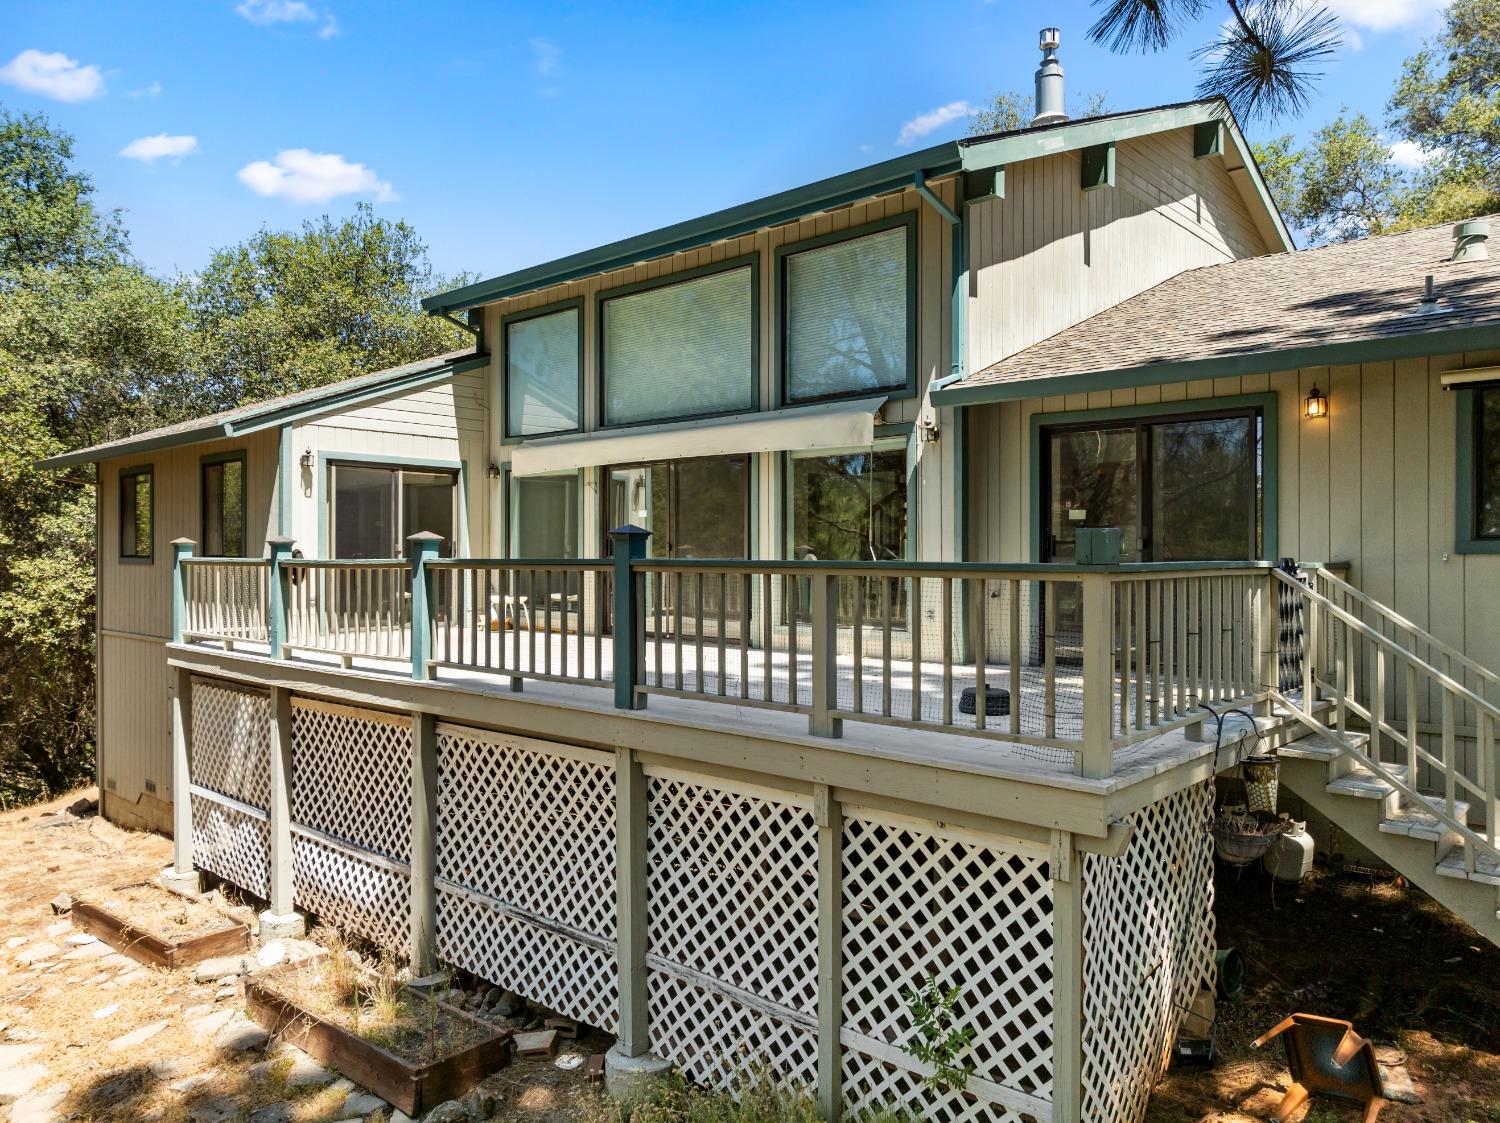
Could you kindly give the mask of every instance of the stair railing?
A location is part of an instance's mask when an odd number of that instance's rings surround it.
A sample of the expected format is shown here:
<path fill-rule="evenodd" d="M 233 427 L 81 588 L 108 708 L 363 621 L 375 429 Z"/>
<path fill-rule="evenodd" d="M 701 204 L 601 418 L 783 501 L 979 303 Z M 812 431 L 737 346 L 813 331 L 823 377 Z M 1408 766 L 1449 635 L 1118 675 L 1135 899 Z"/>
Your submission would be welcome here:
<path fill-rule="evenodd" d="M 1413 806 L 1434 816 L 1464 840 L 1466 869 L 1473 874 L 1478 851 L 1485 851 L 1500 862 L 1497 826 L 1500 815 L 1500 786 L 1495 734 L 1500 708 L 1442 669 L 1287 572 L 1277 570 L 1272 577 L 1301 596 L 1308 637 L 1303 649 L 1303 687 L 1300 698 L 1290 698 L 1277 689 L 1272 696 L 1303 723 L 1403 795 Z M 1459 765 L 1457 711 L 1462 706 L 1475 713 L 1475 765 L 1472 777 Z M 1427 690 L 1437 692 L 1441 721 L 1435 734 L 1440 751 L 1434 753 L 1424 744 L 1417 702 Z M 1460 791 L 1479 802 L 1484 812 L 1484 827 L 1476 829 L 1458 817 L 1456 805 Z M 1426 765 L 1441 782 L 1442 797 L 1418 789 L 1419 766 Z M 1363 723 L 1369 738 L 1362 749 L 1351 736 L 1350 717 Z M 1387 747 L 1406 764 L 1406 778 L 1391 770 L 1383 752 Z M 1368 645 L 1373 663 L 1364 675 L 1358 674 L 1358 653 Z M 1394 671 L 1403 679 L 1404 713 L 1398 713 Z M 1323 693 L 1332 701 L 1333 722 L 1321 720 Z M 1401 619 L 1361 594 L 1361 598 L 1393 619 Z M 1321 658 L 1333 667 L 1318 666 Z"/>

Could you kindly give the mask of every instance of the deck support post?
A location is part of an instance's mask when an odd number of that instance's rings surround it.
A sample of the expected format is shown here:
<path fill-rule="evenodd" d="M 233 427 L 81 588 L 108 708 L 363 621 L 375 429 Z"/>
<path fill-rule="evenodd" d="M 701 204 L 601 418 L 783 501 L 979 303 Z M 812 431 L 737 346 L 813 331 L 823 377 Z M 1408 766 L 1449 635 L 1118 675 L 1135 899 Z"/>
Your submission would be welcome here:
<path fill-rule="evenodd" d="M 411 721 L 411 811 L 410 898 L 410 966 L 414 977 L 424 979 L 436 973 L 436 883 L 437 778 L 438 764 L 436 718 L 432 713 L 414 712 Z"/>
<path fill-rule="evenodd" d="M 839 1123 L 843 1107 L 841 1034 L 843 1018 L 842 987 L 843 955 L 842 907 L 843 821 L 842 808 L 827 784 L 815 784 L 813 792 L 814 817 L 818 832 L 818 1044 L 817 1095 L 823 1118 L 830 1123 Z"/>
<path fill-rule="evenodd" d="M 193 862 L 191 782 L 192 700 L 192 676 L 190 671 L 179 667 L 173 673 L 172 716 L 172 784 L 173 864 L 161 874 L 162 883 L 175 891 L 196 894 L 201 891 L 201 884 Z M 174 633 L 181 614 L 174 612 Z"/>
<path fill-rule="evenodd" d="M 1270 716 L 1273 706 L 1268 691 L 1279 689 L 1279 644 L 1280 624 L 1279 615 L 1280 583 L 1274 572 L 1267 572 L 1259 588 L 1258 605 L 1257 640 L 1258 644 L 1256 670 L 1259 681 L 1259 693 L 1266 695 L 1255 704 L 1254 711 L 1258 716 Z"/>
<path fill-rule="evenodd" d="M 842 720 L 831 715 L 838 699 L 838 674 L 836 645 L 837 627 L 837 599 L 832 588 L 836 575 L 829 573 L 814 573 L 811 578 L 811 655 L 812 661 L 811 712 L 809 716 L 809 733 L 814 736 L 837 738 L 842 736 Z"/>
<path fill-rule="evenodd" d="M 1086 778 L 1107 778 L 1113 772 L 1112 725 L 1115 681 L 1113 651 L 1113 587 L 1108 574 L 1081 574 L 1082 596 L 1082 689 L 1083 697 L 1081 771 Z"/>
<path fill-rule="evenodd" d="M 614 564 L 614 613 L 613 674 L 616 708 L 630 710 L 646 708 L 646 695 L 636 693 L 636 685 L 641 676 L 644 648 L 644 600 L 641 596 L 632 563 L 644 559 L 647 540 L 652 532 L 631 524 L 627 524 L 610 531 Z"/>
<path fill-rule="evenodd" d="M 406 541 L 410 544 L 411 568 L 411 617 L 410 626 L 412 679 L 424 682 L 430 676 L 429 661 L 432 632 L 431 617 L 431 585 L 425 563 L 437 558 L 443 537 L 431 532 L 423 531 L 409 536 Z"/>
<path fill-rule="evenodd" d="M 186 621 L 186 597 L 185 590 L 186 570 L 182 562 L 194 556 L 195 541 L 187 538 L 179 538 L 171 541 L 173 566 L 172 573 L 172 643 L 183 643 Z"/>
<path fill-rule="evenodd" d="M 288 633 L 287 616 L 290 600 L 290 575 L 282 566 L 290 559 L 295 540 L 286 536 L 278 536 L 267 540 L 270 567 L 267 612 L 267 628 L 269 652 L 272 658 L 285 658 Z"/>
<path fill-rule="evenodd" d="M 1053 982 L 1054 994 L 1052 1123 L 1079 1123 L 1082 1119 L 1083 1075 L 1083 1002 L 1084 976 L 1082 887 L 1084 858 L 1075 847 L 1072 832 L 1052 830 L 1049 862 L 1053 893 Z"/>
<path fill-rule="evenodd" d="M 269 838 L 268 874 L 268 908 L 259 916 L 259 933 L 262 940 L 301 936 L 305 930 L 303 918 L 295 914 L 291 825 L 290 786 L 292 771 L 292 720 L 291 691 L 285 687 L 273 687 L 270 694 L 268 834 Z"/>

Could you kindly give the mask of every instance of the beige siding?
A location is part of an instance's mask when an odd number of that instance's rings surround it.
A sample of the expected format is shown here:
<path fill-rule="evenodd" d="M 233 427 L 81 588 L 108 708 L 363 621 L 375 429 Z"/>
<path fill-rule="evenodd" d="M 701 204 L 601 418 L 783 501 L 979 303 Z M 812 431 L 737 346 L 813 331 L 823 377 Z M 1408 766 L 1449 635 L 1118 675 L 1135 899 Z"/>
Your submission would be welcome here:
<path fill-rule="evenodd" d="M 1484 352 L 1299 370 L 1095 394 L 1065 395 L 970 409 L 970 539 L 973 561 L 1031 561 L 1031 428 L 1035 415 L 1078 409 L 1162 402 L 1170 411 L 1186 400 L 1275 392 L 1278 452 L 1278 554 L 1303 560 L 1348 562 L 1352 583 L 1488 667 L 1500 666 L 1500 555 L 1455 554 L 1455 398 L 1439 385 L 1442 371 L 1500 362 L 1500 353 Z M 1330 396 L 1330 414 L 1324 422 L 1301 419 L 1301 402 L 1314 382 Z"/>
<path fill-rule="evenodd" d="M 971 207 L 970 254 L 973 267 L 969 306 L 969 368 L 978 370 L 1186 269 L 1269 252 L 1221 158 L 1194 159 L 1191 128 L 1122 142 L 1116 152 L 1116 186 L 1085 192 L 1080 187 L 1081 155 L 1074 151 L 1007 167 L 1004 198 Z"/>
<path fill-rule="evenodd" d="M 242 449 L 246 455 L 247 545 L 252 552 L 262 552 L 264 539 L 275 532 L 278 434 L 270 432 L 103 462 L 100 466 L 99 744 L 100 766 L 107 798 L 121 805 L 119 817 L 130 820 L 132 811 L 145 825 L 166 826 L 156 801 L 170 799 L 170 681 L 163 644 L 171 637 L 171 540 L 181 537 L 201 540 L 199 467 L 202 456 Z M 151 563 L 119 560 L 119 471 L 146 464 L 153 467 L 154 522 Z"/>

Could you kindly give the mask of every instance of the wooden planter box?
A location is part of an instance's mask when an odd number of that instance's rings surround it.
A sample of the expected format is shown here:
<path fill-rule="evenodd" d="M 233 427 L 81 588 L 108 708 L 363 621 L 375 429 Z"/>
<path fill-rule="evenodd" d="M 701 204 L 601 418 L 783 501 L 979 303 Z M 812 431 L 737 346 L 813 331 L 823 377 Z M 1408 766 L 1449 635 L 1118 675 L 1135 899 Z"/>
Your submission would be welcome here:
<path fill-rule="evenodd" d="M 73 901 L 71 914 L 74 925 L 93 935 L 124 955 L 146 965 L 174 968 L 192 965 L 206 959 L 233 954 L 248 948 L 250 933 L 247 926 L 225 917 L 223 929 L 190 939 L 164 939 L 113 914 L 102 906 L 83 899 Z M 120 890 L 137 888 L 151 883 L 139 883 L 120 887 Z"/>
<path fill-rule="evenodd" d="M 314 1058 L 365 1087 L 414 1118 L 445 1101 L 461 1097 L 486 1076 L 510 1063 L 513 1046 L 511 1030 L 493 1027 L 455 1007 L 408 988 L 408 993 L 418 1002 L 434 1002 L 447 1017 L 479 1024 L 490 1036 L 437 1061 L 424 1064 L 413 1063 L 316 1014 L 309 1013 L 269 987 L 266 981 L 247 978 L 245 994 L 250 1014 L 265 1030 L 303 1049 Z"/>

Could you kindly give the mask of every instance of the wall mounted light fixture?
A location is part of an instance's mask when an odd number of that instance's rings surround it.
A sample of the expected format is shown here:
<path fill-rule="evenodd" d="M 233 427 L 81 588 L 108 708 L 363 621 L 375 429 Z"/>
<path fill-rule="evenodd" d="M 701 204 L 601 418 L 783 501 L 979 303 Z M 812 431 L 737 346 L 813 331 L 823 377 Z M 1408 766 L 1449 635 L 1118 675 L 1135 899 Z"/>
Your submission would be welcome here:
<path fill-rule="evenodd" d="M 1309 419 L 1316 419 L 1326 417 L 1328 413 L 1328 399 L 1314 383 L 1304 401 L 1304 416 Z"/>
<path fill-rule="evenodd" d="M 490 461 L 488 467 L 488 479 L 497 480 L 501 478 L 501 470 L 498 464 L 494 461 Z"/>
<path fill-rule="evenodd" d="M 313 451 L 308 446 L 301 455 L 300 460 L 300 465 L 303 470 L 307 471 L 311 471 L 314 465 L 314 458 Z"/>

